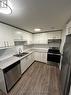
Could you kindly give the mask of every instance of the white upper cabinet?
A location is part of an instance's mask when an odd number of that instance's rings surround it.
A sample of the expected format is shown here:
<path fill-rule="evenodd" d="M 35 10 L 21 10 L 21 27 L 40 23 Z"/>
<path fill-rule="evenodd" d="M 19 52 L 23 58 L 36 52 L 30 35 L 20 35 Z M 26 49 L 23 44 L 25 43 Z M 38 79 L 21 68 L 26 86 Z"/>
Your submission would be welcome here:
<path fill-rule="evenodd" d="M 7 47 L 15 46 L 14 45 L 14 40 L 22 40 L 27 42 L 27 46 L 28 44 L 32 44 L 32 33 L 29 33 L 24 31 L 10 26 L 5 24 L 0 23 L 0 48 L 4 47 L 2 48 Z"/>
<path fill-rule="evenodd" d="M 61 37 L 61 31 L 52 32 L 42 33 L 35 34 L 29 33 L 24 31 L 10 26 L 0 23 L 0 47 L 10 46 L 14 46 L 14 40 L 22 40 L 27 42 L 26 45 L 35 44 L 48 44 L 48 39 L 60 39 Z"/>
<path fill-rule="evenodd" d="M 32 33 L 30 33 L 20 30 L 16 29 L 18 30 L 16 30 L 14 36 L 15 34 L 15 38 L 13 39 L 18 40 L 20 40 L 18 41 L 22 40 L 27 42 L 26 45 L 32 44 Z"/>
<path fill-rule="evenodd" d="M 58 32 L 53 32 L 43 33 L 35 34 L 33 35 L 34 43 L 35 44 L 48 44 L 48 39 L 61 39 L 61 33 L 63 32 L 59 31 L 56 31 Z"/>
<path fill-rule="evenodd" d="M 22 41 L 23 39 L 23 35 L 22 31 L 16 29 L 14 32 L 14 40 L 18 41 Z"/>
<path fill-rule="evenodd" d="M 35 37 L 33 37 L 34 41 L 34 44 L 47 44 L 47 37 L 46 33 L 38 33 L 40 34 L 36 34 L 32 35 Z"/>
<path fill-rule="evenodd" d="M 14 44 L 13 37 L 14 37 L 13 34 L 13 28 L 8 26 L 9 25 L 5 25 L 0 23 L 0 47 L 4 47 L 7 46 L 7 47 L 15 45 Z"/>
<path fill-rule="evenodd" d="M 56 31 L 58 32 L 51 32 L 47 34 L 49 35 L 48 38 L 51 39 L 61 39 L 61 31 Z"/>
<path fill-rule="evenodd" d="M 32 34 L 30 33 L 25 33 L 27 34 L 22 36 L 25 37 L 26 41 L 27 41 L 27 45 L 33 44 L 32 43 Z"/>

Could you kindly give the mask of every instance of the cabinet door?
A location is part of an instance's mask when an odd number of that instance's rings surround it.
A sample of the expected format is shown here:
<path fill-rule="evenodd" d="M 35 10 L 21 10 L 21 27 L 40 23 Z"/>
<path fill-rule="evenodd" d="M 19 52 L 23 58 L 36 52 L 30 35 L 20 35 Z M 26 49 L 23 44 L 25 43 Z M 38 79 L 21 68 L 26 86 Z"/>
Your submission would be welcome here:
<path fill-rule="evenodd" d="M 47 38 L 46 33 L 43 33 L 39 34 L 34 34 L 34 44 L 47 44 L 47 40 L 48 36 Z"/>
<path fill-rule="evenodd" d="M 21 60 L 21 73 L 23 74 L 26 69 L 34 62 L 34 59 L 33 54 L 30 54 L 30 55 Z"/>
<path fill-rule="evenodd" d="M 27 65 L 26 58 L 25 58 L 21 60 L 21 73 L 23 74 L 26 69 L 27 69 Z"/>
<path fill-rule="evenodd" d="M 42 62 L 47 63 L 47 53 L 43 52 L 35 52 L 34 54 L 34 58 L 37 62 L 38 61 Z"/>
<path fill-rule="evenodd" d="M 27 68 L 33 63 L 34 59 L 33 58 L 33 54 L 30 54 L 30 55 L 26 57 L 27 67 Z"/>
<path fill-rule="evenodd" d="M 31 56 L 31 63 L 35 62 L 34 61 L 34 53 L 32 53 Z"/>
<path fill-rule="evenodd" d="M 6 46 L 10 46 L 14 45 L 14 31 L 13 33 L 14 30 L 15 29 L 7 25 L 0 23 L 0 47 L 5 47 L 5 43 L 7 43 Z"/>
<path fill-rule="evenodd" d="M 35 52 L 34 55 L 35 60 L 37 61 L 41 61 L 41 53 L 39 52 Z"/>
<path fill-rule="evenodd" d="M 0 41 L 0 48 L 3 47 L 5 47 L 4 42 L 5 41 Z"/>
<path fill-rule="evenodd" d="M 43 52 L 41 54 L 41 62 L 47 63 L 47 53 Z"/>
<path fill-rule="evenodd" d="M 31 53 L 28 57 L 27 55 L 27 65 L 28 67 L 32 64 L 31 57 Z"/>

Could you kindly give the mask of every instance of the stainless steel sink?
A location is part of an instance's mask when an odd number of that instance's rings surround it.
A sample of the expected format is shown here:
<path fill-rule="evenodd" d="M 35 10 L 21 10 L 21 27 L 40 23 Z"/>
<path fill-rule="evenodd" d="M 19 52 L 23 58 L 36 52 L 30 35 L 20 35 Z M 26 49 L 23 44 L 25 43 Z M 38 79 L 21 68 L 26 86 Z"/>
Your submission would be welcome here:
<path fill-rule="evenodd" d="M 24 52 L 23 53 L 17 54 L 16 54 L 13 56 L 20 57 L 24 56 L 29 53 Z"/>

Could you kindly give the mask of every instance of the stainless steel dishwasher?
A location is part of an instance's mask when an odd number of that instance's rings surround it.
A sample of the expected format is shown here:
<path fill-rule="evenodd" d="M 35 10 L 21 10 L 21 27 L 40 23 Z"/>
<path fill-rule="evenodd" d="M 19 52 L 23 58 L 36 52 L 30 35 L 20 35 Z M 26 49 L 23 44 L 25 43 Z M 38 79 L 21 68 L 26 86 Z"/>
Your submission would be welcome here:
<path fill-rule="evenodd" d="M 3 70 L 4 74 L 5 81 L 6 87 L 7 92 L 9 92 L 11 89 L 16 83 L 20 78 L 21 76 L 21 72 L 20 61 L 18 61 L 16 62 Z"/>

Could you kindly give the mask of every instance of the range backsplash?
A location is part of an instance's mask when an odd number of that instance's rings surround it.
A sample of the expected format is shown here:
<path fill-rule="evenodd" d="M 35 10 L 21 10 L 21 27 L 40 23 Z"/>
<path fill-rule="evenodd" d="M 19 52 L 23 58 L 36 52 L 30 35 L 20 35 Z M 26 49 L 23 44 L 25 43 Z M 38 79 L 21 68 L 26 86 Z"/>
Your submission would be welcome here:
<path fill-rule="evenodd" d="M 18 53 L 17 50 L 18 47 L 21 46 L 21 45 L 16 46 L 11 48 L 4 49 L 0 49 L 0 61 L 10 57 L 17 53 Z M 50 45 L 46 44 L 33 44 L 29 45 L 22 45 L 23 46 L 23 51 L 31 48 L 46 48 L 44 49 L 51 47 L 59 47 L 61 45 L 57 44 L 56 45 L 54 44 L 48 44 Z"/>

